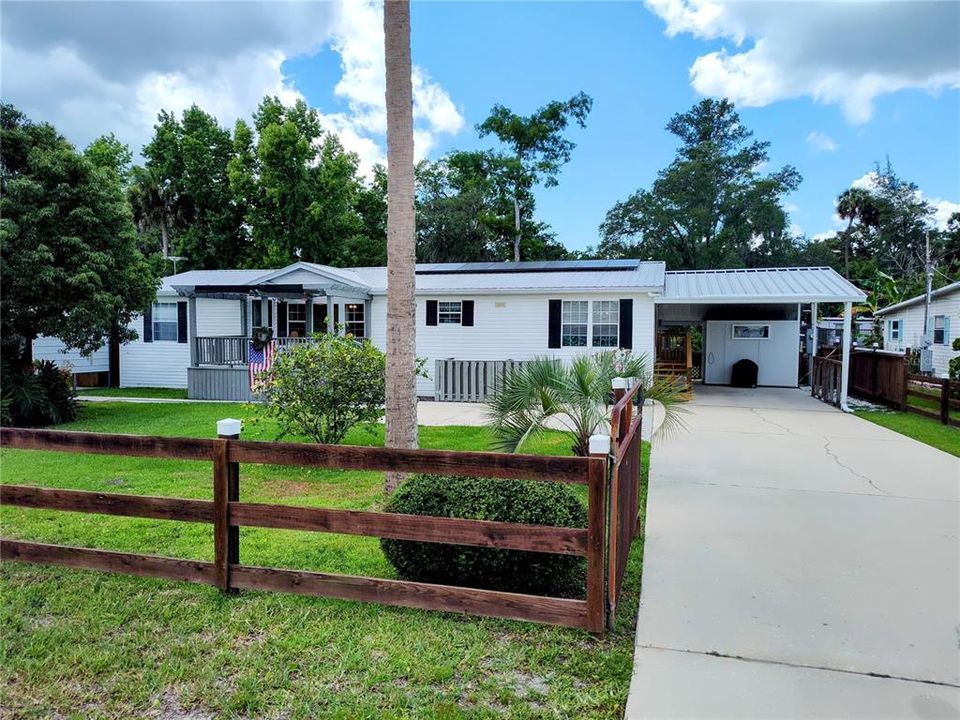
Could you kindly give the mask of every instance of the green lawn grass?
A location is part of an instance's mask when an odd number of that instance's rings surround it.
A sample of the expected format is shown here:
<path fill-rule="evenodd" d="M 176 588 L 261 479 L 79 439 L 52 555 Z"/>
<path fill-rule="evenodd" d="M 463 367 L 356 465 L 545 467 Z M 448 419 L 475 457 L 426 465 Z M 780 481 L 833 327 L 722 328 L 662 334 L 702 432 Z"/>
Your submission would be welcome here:
<path fill-rule="evenodd" d="M 85 396 L 120 397 L 162 399 L 187 399 L 187 389 L 153 387 L 120 388 L 111 387 L 109 388 L 78 388 L 78 395 Z"/>
<path fill-rule="evenodd" d="M 15 717 L 204 717 L 473 718 L 500 717 L 621 718 L 630 678 L 642 555 L 642 539 L 631 553 L 616 629 L 602 640 L 573 629 L 264 592 L 225 596 L 207 586 L 15 563 L 0 566 L 0 706 Z M 115 492 L 210 499 L 211 463 L 14 450 L 0 451 L 2 482 Z M 208 525 L 2 507 L 0 515 L 5 537 L 210 560 L 214 551 Z M 375 538 L 242 528 L 241 557 L 244 563 L 386 577 L 394 576 Z M 243 438 L 273 439 L 277 427 L 248 405 L 90 403 L 67 429 L 208 437 L 215 435 L 215 420 L 230 416 L 244 419 Z M 241 467 L 242 500 L 361 509 L 377 508 L 382 502 L 382 474 L 252 465 Z M 489 450 L 490 434 L 485 428 L 422 427 L 422 447 Z M 525 448 L 532 453 L 568 454 L 569 439 L 551 432 Z M 382 426 L 372 431 L 353 429 L 348 444 L 382 445 Z"/>
<path fill-rule="evenodd" d="M 914 413 L 858 410 L 855 414 L 860 417 L 942 450 L 956 456 L 960 457 L 960 428 L 942 424 L 938 421 Z"/>

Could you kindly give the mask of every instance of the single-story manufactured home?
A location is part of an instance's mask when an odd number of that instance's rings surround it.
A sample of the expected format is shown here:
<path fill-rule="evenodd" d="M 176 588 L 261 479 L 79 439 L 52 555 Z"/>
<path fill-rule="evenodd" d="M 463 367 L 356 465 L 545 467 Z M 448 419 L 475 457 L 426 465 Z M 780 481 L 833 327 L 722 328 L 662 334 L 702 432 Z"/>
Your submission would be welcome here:
<path fill-rule="evenodd" d="M 703 378 L 706 383 L 729 384 L 733 363 L 746 358 L 758 364 L 758 385 L 798 386 L 801 305 L 844 302 L 849 317 L 850 304 L 864 300 L 864 294 L 830 268 L 783 268 L 668 272 L 662 262 L 630 260 L 585 261 L 422 264 L 416 266 L 417 355 L 425 360 L 429 377 L 418 380 L 418 395 L 433 399 L 483 400 L 498 375 L 513 362 L 544 356 L 568 359 L 580 354 L 623 348 L 655 358 L 657 333 L 681 324 L 700 324 L 705 334 Z M 270 326 L 277 350 L 308 341 L 316 332 L 346 332 L 385 348 L 387 272 L 385 267 L 336 268 L 299 261 L 283 269 L 190 271 L 164 278 L 152 311 L 132 323 L 140 338 L 120 349 L 120 384 L 127 387 L 150 386 L 185 387 L 194 399 L 250 399 L 248 363 L 253 327 Z"/>
<path fill-rule="evenodd" d="M 924 328 L 925 294 L 879 309 L 876 314 L 883 322 L 884 349 L 902 351 L 909 349 L 918 349 L 929 347 L 931 351 L 933 374 L 939 377 L 948 377 L 949 361 L 960 354 L 952 349 L 952 342 L 960 336 L 960 280 L 932 292 L 926 328 Z"/>

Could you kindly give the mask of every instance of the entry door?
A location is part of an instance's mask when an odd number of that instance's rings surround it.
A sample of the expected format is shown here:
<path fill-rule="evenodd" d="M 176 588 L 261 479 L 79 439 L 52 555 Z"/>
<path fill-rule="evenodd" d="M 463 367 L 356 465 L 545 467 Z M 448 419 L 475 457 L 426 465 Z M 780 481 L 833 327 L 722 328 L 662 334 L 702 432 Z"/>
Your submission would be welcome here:
<path fill-rule="evenodd" d="M 314 304 L 312 309 L 313 315 L 313 332 L 327 332 L 327 305 Z"/>
<path fill-rule="evenodd" d="M 708 322 L 704 324 L 704 340 L 703 345 L 704 361 L 704 384 L 726 384 L 730 381 L 726 371 L 726 357 L 725 353 L 726 347 L 725 337 L 723 331 L 723 323 Z"/>

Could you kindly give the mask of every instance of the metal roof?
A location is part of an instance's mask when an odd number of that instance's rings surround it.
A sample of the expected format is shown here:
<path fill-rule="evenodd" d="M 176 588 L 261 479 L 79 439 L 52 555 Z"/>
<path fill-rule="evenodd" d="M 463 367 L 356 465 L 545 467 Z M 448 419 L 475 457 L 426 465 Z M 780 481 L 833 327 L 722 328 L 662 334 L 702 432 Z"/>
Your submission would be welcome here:
<path fill-rule="evenodd" d="M 641 260 L 631 259 L 614 260 L 539 261 L 454 263 L 417 264 L 416 274 L 489 274 L 535 272 L 567 272 L 635 270 L 641 265 Z"/>
<path fill-rule="evenodd" d="M 665 288 L 662 296 L 657 298 L 657 303 L 681 303 L 700 304 L 704 303 L 807 302 L 863 302 L 867 296 L 830 267 L 796 267 L 717 270 L 671 271 L 665 274 Z"/>
<path fill-rule="evenodd" d="M 176 287 L 190 287 L 198 285 L 243 285 L 251 283 L 268 273 L 274 271 L 263 269 L 224 269 L 222 270 L 193 270 L 164 277 L 157 295 L 177 295 Z"/>
<path fill-rule="evenodd" d="M 926 299 L 924 294 L 912 298 L 883 308 L 874 313 L 878 316 L 891 313 L 922 302 Z M 960 281 L 956 281 L 934 291 L 931 294 L 931 299 L 935 299 L 960 291 Z"/>

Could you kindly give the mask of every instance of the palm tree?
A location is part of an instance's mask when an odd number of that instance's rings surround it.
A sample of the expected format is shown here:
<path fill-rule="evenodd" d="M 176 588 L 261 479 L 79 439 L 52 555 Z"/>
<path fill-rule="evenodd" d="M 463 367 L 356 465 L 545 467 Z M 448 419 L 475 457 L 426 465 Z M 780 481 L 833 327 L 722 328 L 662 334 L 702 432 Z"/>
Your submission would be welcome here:
<path fill-rule="evenodd" d="M 517 370 L 508 376 L 488 403 L 488 416 L 496 448 L 509 452 L 516 452 L 526 440 L 547 428 L 549 422 L 566 430 L 572 437 L 574 454 L 582 456 L 589 454 L 589 437 L 608 428 L 612 378 L 619 376 L 641 379 L 651 377 L 645 355 L 623 357 L 620 353 L 607 352 L 591 356 L 580 356 L 567 365 L 553 358 L 539 358 L 526 362 Z M 683 427 L 682 413 L 686 410 L 679 406 L 685 392 L 685 379 L 661 378 L 644 388 L 643 397 L 659 401 L 666 412 L 659 432 L 670 432 Z"/>
<path fill-rule="evenodd" d="M 880 211 L 875 197 L 869 191 L 862 188 L 849 188 L 838 196 L 837 210 L 839 217 L 848 221 L 848 225 L 843 234 L 845 278 L 850 279 L 849 260 L 853 223 L 858 220 L 862 226 L 871 227 L 878 225 Z"/>
<path fill-rule="evenodd" d="M 410 41 L 410 9 L 408 0 L 387 0 L 384 4 L 388 170 L 387 277 L 386 401 L 385 405 L 386 443 L 387 447 L 414 448 L 418 446 L 415 337 L 415 244 L 412 71 Z M 385 492 L 390 495 L 403 479 L 402 473 L 386 473 Z"/>

